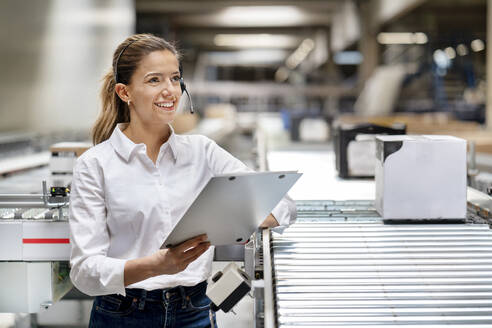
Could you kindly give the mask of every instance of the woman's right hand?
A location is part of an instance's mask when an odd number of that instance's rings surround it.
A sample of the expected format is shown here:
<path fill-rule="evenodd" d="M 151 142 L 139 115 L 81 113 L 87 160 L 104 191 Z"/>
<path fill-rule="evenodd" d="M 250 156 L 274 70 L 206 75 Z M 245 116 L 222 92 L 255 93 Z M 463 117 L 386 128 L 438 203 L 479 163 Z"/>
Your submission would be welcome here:
<path fill-rule="evenodd" d="M 153 254 L 150 258 L 155 275 L 170 274 L 176 274 L 186 269 L 188 265 L 202 255 L 210 246 L 210 242 L 207 241 L 207 235 L 203 234 L 190 239 L 172 248 L 162 249 Z"/>
<path fill-rule="evenodd" d="M 210 242 L 206 241 L 208 236 L 204 234 L 190 239 L 175 247 L 166 249 L 161 249 L 152 255 L 141 258 L 134 259 L 126 261 L 124 269 L 124 283 L 125 287 L 134 283 L 156 276 L 166 274 L 175 274 L 185 270 L 188 265 L 204 253 L 210 246 Z"/>

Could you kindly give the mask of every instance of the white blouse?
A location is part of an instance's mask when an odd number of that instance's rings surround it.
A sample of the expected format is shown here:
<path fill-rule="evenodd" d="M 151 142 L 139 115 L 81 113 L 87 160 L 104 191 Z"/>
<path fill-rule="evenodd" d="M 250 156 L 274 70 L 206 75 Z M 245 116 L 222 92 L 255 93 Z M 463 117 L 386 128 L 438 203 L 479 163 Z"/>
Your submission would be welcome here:
<path fill-rule="evenodd" d="M 170 138 L 161 146 L 155 165 L 147 155 L 145 144 L 135 144 L 121 132 L 123 125 L 119 123 L 109 139 L 89 149 L 77 160 L 73 173 L 70 201 L 71 261 L 71 280 L 77 288 L 88 295 L 125 294 L 124 277 L 124 265 L 127 260 L 147 256 L 157 251 L 172 229 L 208 182 L 214 175 L 251 171 L 247 166 L 206 137 L 198 135 L 177 135 L 172 131 Z M 179 274 L 156 276 L 126 287 L 149 290 L 174 287 L 178 285 L 191 286 L 207 279 L 210 275 L 213 252 L 213 246 Z M 295 203 L 287 196 L 271 212 L 281 226 L 286 226 L 296 220 Z"/>

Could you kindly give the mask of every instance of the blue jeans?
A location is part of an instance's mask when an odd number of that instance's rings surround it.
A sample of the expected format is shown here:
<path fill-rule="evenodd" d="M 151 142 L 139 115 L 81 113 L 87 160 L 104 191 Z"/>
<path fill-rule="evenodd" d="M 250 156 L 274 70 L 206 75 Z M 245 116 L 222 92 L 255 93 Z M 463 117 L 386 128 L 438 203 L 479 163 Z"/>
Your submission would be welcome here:
<path fill-rule="evenodd" d="M 211 301 L 205 294 L 207 285 L 206 281 L 195 286 L 189 287 L 178 286 L 174 288 L 149 291 L 138 289 L 126 289 L 126 297 L 115 294 L 96 297 L 92 309 L 89 327 L 96 328 L 130 327 L 163 328 L 179 327 L 184 328 L 195 328 L 210 327 L 209 309 Z M 213 316 L 215 328 L 217 327 L 214 312 Z"/>

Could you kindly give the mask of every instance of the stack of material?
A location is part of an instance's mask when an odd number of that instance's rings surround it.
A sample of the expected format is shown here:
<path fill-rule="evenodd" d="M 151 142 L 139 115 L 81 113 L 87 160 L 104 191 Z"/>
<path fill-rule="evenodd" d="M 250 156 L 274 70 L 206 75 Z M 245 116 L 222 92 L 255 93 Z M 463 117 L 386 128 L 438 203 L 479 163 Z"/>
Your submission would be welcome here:
<path fill-rule="evenodd" d="M 476 122 L 465 122 L 456 120 L 453 116 L 447 113 L 427 113 L 425 114 L 400 114 L 384 116 L 365 117 L 352 115 L 343 115 L 339 117 L 337 121 L 341 123 L 349 123 L 353 124 L 368 123 L 387 126 L 397 123 L 405 124 L 407 128 L 407 134 L 431 134 L 450 135 L 465 139 L 469 142 L 475 142 L 477 152 L 492 153 L 492 132 L 485 130 Z"/>
<path fill-rule="evenodd" d="M 338 118 L 338 121 L 345 123 L 362 123 L 367 122 L 378 125 L 389 126 L 396 123 L 405 124 L 407 127 L 407 134 L 448 134 L 452 132 L 461 132 L 480 131 L 480 124 L 473 122 L 465 122 L 456 120 L 453 116 L 448 113 L 427 113 L 425 114 L 399 114 L 384 116 L 378 116 L 366 117 L 351 115 L 343 115 Z"/>

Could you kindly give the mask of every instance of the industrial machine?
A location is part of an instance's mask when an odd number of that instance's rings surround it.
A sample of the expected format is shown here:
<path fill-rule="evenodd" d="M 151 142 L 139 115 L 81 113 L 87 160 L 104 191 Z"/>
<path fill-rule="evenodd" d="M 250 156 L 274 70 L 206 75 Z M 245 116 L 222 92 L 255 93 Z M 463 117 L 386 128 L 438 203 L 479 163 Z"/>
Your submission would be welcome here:
<path fill-rule="evenodd" d="M 223 310 L 225 312 L 229 311 L 246 295 L 251 291 L 251 278 L 233 262 L 227 265 L 222 271 L 215 273 L 211 280 L 212 280 L 207 289 L 207 295 L 212 302 L 211 306 L 213 311 Z"/>
<path fill-rule="evenodd" d="M 254 301 L 253 321 L 255 327 L 428 327 L 492 327 L 492 240 L 491 221 L 492 197 L 468 187 L 467 196 L 468 205 L 466 218 L 448 221 L 418 220 L 409 219 L 399 223 L 385 221 L 377 212 L 372 200 L 333 201 L 329 200 L 297 201 L 298 221 L 281 233 L 269 230 L 258 230 L 245 247 L 216 248 L 215 260 L 244 260 L 244 274 L 236 267 L 230 267 L 214 282 L 225 282 L 225 287 L 220 286 L 216 305 L 228 311 L 239 298 L 250 286 Z M 71 286 L 68 276 L 69 240 L 67 214 L 68 195 L 63 195 L 63 189 L 46 189 L 38 195 L 0 195 L 0 278 L 0 312 L 39 312 L 60 298 Z"/>
<path fill-rule="evenodd" d="M 376 213 L 373 201 L 297 201 L 298 221 L 281 234 L 267 230 L 259 230 L 244 249 L 245 273 L 253 290 L 255 327 L 324 327 L 353 325 L 359 327 L 389 326 L 482 327 L 492 324 L 492 232 L 489 228 L 492 205 L 491 196 L 468 188 L 468 217 L 462 221 L 448 224 L 419 223 L 389 224 Z M 0 312 L 37 312 L 49 306 L 72 288 L 68 276 L 69 238 L 67 218 L 66 196 L 54 196 L 47 192 L 39 195 L 0 196 L 0 244 L 0 276 L 10 283 L 0 285 Z"/>
<path fill-rule="evenodd" d="M 374 178 L 375 164 L 374 155 L 376 152 L 376 146 L 375 137 L 378 135 L 402 135 L 406 133 L 406 126 L 403 124 L 394 124 L 391 126 L 384 126 L 366 123 L 364 124 L 346 124 L 338 123 L 334 131 L 334 136 L 333 140 L 336 157 L 336 167 L 339 177 L 346 179 L 349 178 Z"/>
<path fill-rule="evenodd" d="M 0 195 L 0 275 L 2 283 L 0 287 L 0 312 L 19 313 L 34 313 L 50 306 L 68 292 L 72 287 L 69 277 L 69 262 L 70 251 L 68 217 L 68 203 L 69 197 L 65 188 L 53 188 L 48 192 L 45 181 L 42 194 L 34 194 Z"/>
<path fill-rule="evenodd" d="M 68 221 L 69 187 L 71 182 L 73 165 L 78 157 L 91 146 L 87 143 L 74 142 L 54 144 L 51 148 L 50 170 L 44 173 L 45 180 L 37 187 L 43 192 L 38 194 L 24 193 L 0 194 L 0 277 L 2 282 L 0 286 L 0 312 L 15 313 L 36 313 L 48 308 L 71 290 L 72 286 L 69 275 L 70 241 Z"/>
<path fill-rule="evenodd" d="M 297 201 L 298 221 L 279 235 L 266 230 L 254 240 L 255 278 L 262 277 L 263 284 L 255 283 L 255 327 L 464 327 L 490 327 L 492 323 L 492 232 L 489 227 L 492 207 L 492 198 L 485 194 L 468 188 L 468 216 L 461 222 L 434 224 L 428 221 L 418 221 L 402 224 L 387 224 L 375 210 L 373 201 Z"/>

